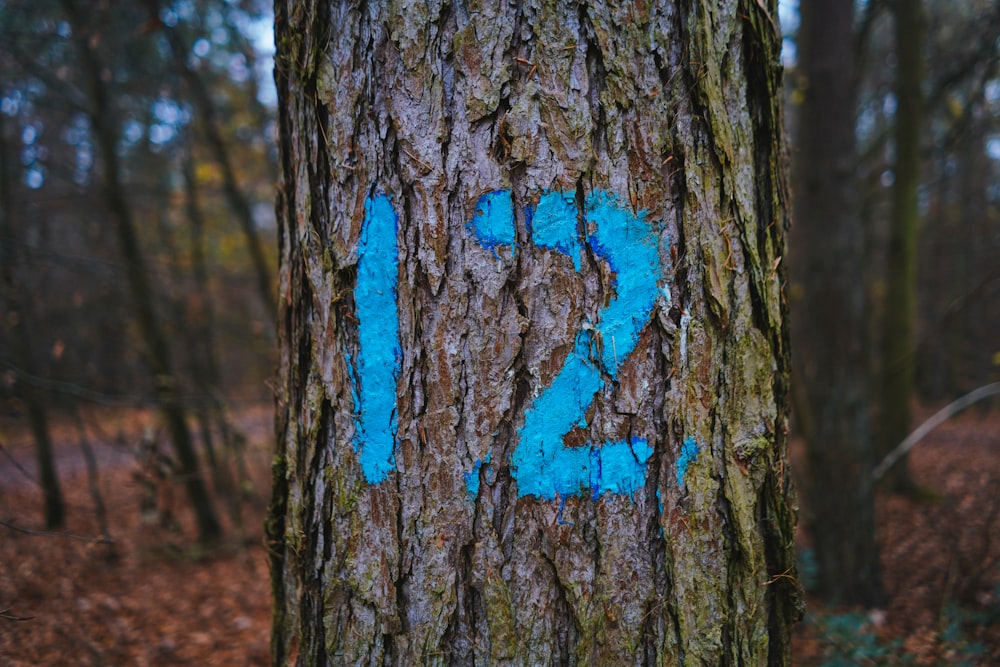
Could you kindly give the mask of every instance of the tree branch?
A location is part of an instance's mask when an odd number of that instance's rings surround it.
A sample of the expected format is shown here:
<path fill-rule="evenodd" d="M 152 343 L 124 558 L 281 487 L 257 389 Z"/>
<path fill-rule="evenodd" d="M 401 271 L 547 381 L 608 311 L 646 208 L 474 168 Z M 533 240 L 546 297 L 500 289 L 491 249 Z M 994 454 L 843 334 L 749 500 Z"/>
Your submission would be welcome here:
<path fill-rule="evenodd" d="M 0 526 L 6 527 L 11 531 L 34 536 L 55 537 L 59 537 L 91 544 L 115 544 L 114 540 L 103 536 L 95 538 L 77 535 L 71 533 L 33 529 L 21 527 L 10 521 L 0 519 Z"/>
<path fill-rule="evenodd" d="M 921 440 L 939 425 L 962 410 L 978 401 L 1000 393 L 1000 382 L 996 382 L 981 387 L 961 397 L 937 412 L 906 437 L 898 446 L 894 448 L 872 472 L 872 479 L 876 482 L 880 480 L 896 462 L 904 456 Z"/>

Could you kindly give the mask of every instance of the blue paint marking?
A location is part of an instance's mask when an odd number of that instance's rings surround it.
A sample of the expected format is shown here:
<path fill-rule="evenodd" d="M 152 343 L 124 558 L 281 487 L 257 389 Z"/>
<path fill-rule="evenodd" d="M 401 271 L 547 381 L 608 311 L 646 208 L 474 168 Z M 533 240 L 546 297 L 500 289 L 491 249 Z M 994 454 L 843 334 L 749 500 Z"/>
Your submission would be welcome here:
<path fill-rule="evenodd" d="M 653 451 L 647 440 L 640 438 L 632 438 L 627 441 L 618 441 L 611 443 L 605 443 L 599 448 L 593 449 L 600 455 L 600 467 L 597 475 L 592 476 L 591 487 L 594 499 L 605 493 L 614 494 L 631 495 L 644 484 L 646 465 Z"/>
<path fill-rule="evenodd" d="M 477 201 L 476 212 L 468 224 L 468 228 L 484 248 L 496 252 L 497 247 L 503 245 L 514 245 L 516 238 L 512 200 L 510 190 L 497 190 L 484 195 Z"/>
<path fill-rule="evenodd" d="M 541 196 L 538 204 L 530 219 L 532 239 L 535 245 L 559 251 L 572 259 L 576 272 L 581 270 L 581 253 L 577 217 L 577 209 L 574 193 L 546 192 Z"/>
<path fill-rule="evenodd" d="M 596 327 L 579 331 L 572 350 L 550 386 L 536 398 L 527 411 L 511 461 L 520 496 L 531 495 L 546 499 L 579 494 L 588 489 L 594 499 L 605 493 L 630 495 L 645 483 L 646 462 L 653 452 L 647 441 L 641 438 L 568 448 L 562 440 L 575 426 L 586 427 L 586 411 L 605 384 L 604 375 L 616 379 L 621 364 L 635 348 L 639 335 L 652 313 L 661 272 L 655 232 L 641 215 L 637 216 L 625 210 L 613 195 L 595 192 L 586 199 L 586 219 L 596 230 L 586 241 L 597 255 L 607 261 L 616 275 L 615 295 L 601 314 Z M 575 193 L 546 192 L 529 218 L 532 240 L 536 245 L 553 249 L 572 258 L 576 271 L 580 271 L 580 237 Z M 494 203 L 498 199 L 509 206 L 510 191 L 500 191 L 484 196 L 469 227 L 484 246 L 491 249 L 502 239 L 514 243 L 514 220 L 504 207 L 501 215 L 494 215 Z M 466 480 L 470 493 L 478 491 L 478 475 Z"/>
<path fill-rule="evenodd" d="M 526 413 L 524 425 L 520 432 L 520 441 L 511 458 L 519 496 L 530 495 L 551 499 L 557 494 L 574 495 L 591 486 L 591 463 L 589 447 L 566 448 L 562 438 L 579 423 L 602 384 L 599 370 L 588 358 L 590 347 L 590 331 L 578 334 L 576 343 L 550 387 L 538 396 Z"/>
<path fill-rule="evenodd" d="M 684 440 L 676 464 L 676 470 L 678 486 L 683 486 L 688 469 L 696 460 L 700 449 L 693 437 L 688 436 Z"/>
<path fill-rule="evenodd" d="M 616 295 L 602 313 L 599 328 L 603 369 L 613 378 L 617 379 L 617 371 L 621 363 L 632 351 L 638 342 L 639 334 L 651 317 L 658 293 L 657 281 L 661 273 L 657 237 L 642 213 L 637 216 L 622 208 L 615 197 L 607 193 L 595 192 L 587 197 L 587 220 L 597 228 L 587 241 L 596 254 L 606 260 L 616 275 L 615 289 Z"/>
<path fill-rule="evenodd" d="M 366 200 L 358 253 L 357 278 L 354 294 L 358 321 L 360 351 L 357 359 L 355 403 L 356 433 L 354 443 L 365 478 L 369 483 L 380 483 L 395 467 L 394 445 L 397 431 L 396 412 L 396 385 L 400 370 L 401 356 L 396 291 L 398 272 L 397 217 L 388 196 L 380 194 Z"/>
<path fill-rule="evenodd" d="M 468 493 L 474 497 L 478 495 L 480 484 L 480 471 L 485 465 L 489 471 L 489 465 L 492 455 L 488 453 L 485 459 L 476 461 L 474 465 L 473 470 L 464 474 L 464 478 Z"/>
<path fill-rule="evenodd" d="M 657 283 L 661 274 L 656 233 L 642 215 L 628 212 L 613 195 L 596 191 L 586 198 L 584 215 L 587 226 L 593 232 L 585 239 L 594 254 L 607 262 L 613 272 L 615 293 L 595 324 L 579 331 L 567 358 L 551 384 L 528 407 L 511 462 L 519 494 L 554 499 L 589 492 L 594 500 L 604 494 L 631 495 L 645 483 L 646 465 L 653 451 L 646 440 L 638 438 L 567 448 L 562 439 L 575 427 L 586 428 L 586 411 L 608 380 L 616 381 L 621 364 L 635 349 L 641 332 L 651 316 L 658 293 Z M 366 481 L 379 484 L 395 469 L 396 389 L 401 363 L 396 287 L 398 279 L 397 217 L 388 196 L 380 194 L 367 199 L 358 250 L 357 281 L 354 292 L 359 332 L 359 352 L 356 359 L 347 356 L 356 424 L 354 444 Z M 582 252 L 575 193 L 543 192 L 536 209 L 525 211 L 533 244 L 568 255 L 579 272 Z M 482 196 L 467 227 L 481 245 L 495 253 L 498 247 L 516 245 L 516 229 L 510 190 L 499 190 Z M 467 490 L 474 497 L 479 493 L 482 474 L 492 484 L 489 455 L 464 476 Z M 679 484 L 699 451 L 693 439 L 687 438 L 677 462 Z"/>
<path fill-rule="evenodd" d="M 519 496 L 530 495 L 550 499 L 558 495 L 576 495 L 589 488 L 594 499 L 604 493 L 631 494 L 644 483 L 646 462 L 652 451 L 645 440 L 638 439 L 578 447 L 566 447 L 562 439 L 575 425 L 585 425 L 585 412 L 603 386 L 600 371 L 589 357 L 592 332 L 584 331 L 578 334 L 576 345 L 550 387 L 537 397 L 526 413 L 524 425 L 520 432 L 521 439 L 511 458 Z"/>
<path fill-rule="evenodd" d="M 525 221 L 526 227 L 529 237 L 532 233 L 534 210 L 529 204 L 524 207 Z"/>

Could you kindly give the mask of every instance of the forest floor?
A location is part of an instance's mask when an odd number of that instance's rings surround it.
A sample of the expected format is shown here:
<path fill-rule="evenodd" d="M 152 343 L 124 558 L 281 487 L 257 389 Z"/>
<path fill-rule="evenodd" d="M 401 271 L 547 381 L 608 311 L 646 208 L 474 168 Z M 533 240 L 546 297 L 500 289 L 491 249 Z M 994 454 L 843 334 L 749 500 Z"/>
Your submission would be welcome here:
<path fill-rule="evenodd" d="M 1000 411 L 986 412 L 974 407 L 938 427 L 914 447 L 909 458 L 912 477 L 921 491 L 916 498 L 882 493 L 876 497 L 876 521 L 883 575 L 890 602 L 885 609 L 873 611 L 827 607 L 807 594 L 807 616 L 797 625 L 793 642 L 793 665 L 1000 665 Z M 808 591 L 816 573 L 815 559 L 808 546 L 805 503 L 801 491 L 798 542 L 800 580 Z M 792 442 L 793 471 L 805 460 L 801 442 Z M 918 419 L 927 419 L 935 410 L 917 409 Z"/>
<path fill-rule="evenodd" d="M 248 438 L 245 452 L 249 481 L 237 526 L 233 513 L 218 505 L 227 525 L 227 538 L 210 549 L 194 547 L 194 529 L 181 489 L 160 481 L 136 454 L 143 432 L 156 422 L 149 412 L 108 412 L 85 419 L 84 430 L 100 468 L 98 487 L 106 509 L 109 543 L 96 540 L 102 535 L 75 422 L 53 429 L 68 512 L 65 531 L 58 535 L 40 533 L 41 494 L 35 481 L 31 440 L 13 420 L 0 418 L 0 667 L 31 665 L 267 665 L 270 627 L 269 576 L 261 526 L 267 501 L 272 438 L 269 405 L 241 409 L 238 422 Z M 1000 665 L 1000 413 L 986 414 L 973 410 L 941 426 L 914 450 L 911 470 L 925 492 L 920 500 L 887 495 L 878 498 L 878 526 L 886 584 L 892 602 L 877 612 L 827 607 L 810 598 L 807 618 L 796 626 L 793 654 L 794 665 Z M 808 587 L 816 569 L 804 531 L 800 531 L 800 580 Z M 140 512 L 144 494 L 157 500 L 160 513 Z M 165 510 L 172 509 L 174 522 L 166 521 Z"/>
<path fill-rule="evenodd" d="M 226 526 L 226 538 L 209 549 L 195 546 L 196 533 L 182 486 L 158 478 L 156 467 L 139 453 L 144 431 L 167 452 L 166 436 L 155 431 L 156 416 L 146 411 L 103 411 L 84 420 L 88 441 L 100 466 L 99 487 L 112 545 L 96 541 L 102 534 L 75 423 L 55 423 L 52 430 L 68 513 L 64 535 L 30 534 L 12 529 L 10 525 L 34 531 L 42 526 L 42 496 L 36 480 L 31 436 L 0 419 L 0 519 L 0 601 L 0 667 L 79 665 L 163 666 L 172 665 L 268 665 L 271 612 L 268 564 L 263 539 L 263 519 L 269 496 L 273 425 L 270 405 L 241 408 L 237 421 L 246 438 L 245 457 L 250 484 L 243 485 L 244 497 L 238 523 L 227 506 L 218 501 L 215 508 Z M 154 500 L 158 511 L 142 511 L 143 500 Z"/>

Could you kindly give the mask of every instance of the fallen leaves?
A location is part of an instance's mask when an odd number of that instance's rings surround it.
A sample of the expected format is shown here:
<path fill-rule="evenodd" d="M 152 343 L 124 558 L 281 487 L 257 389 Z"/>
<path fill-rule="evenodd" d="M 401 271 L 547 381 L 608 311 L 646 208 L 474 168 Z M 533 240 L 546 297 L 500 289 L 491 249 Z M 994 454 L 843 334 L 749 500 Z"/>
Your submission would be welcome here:
<path fill-rule="evenodd" d="M 243 507 L 242 532 L 230 522 L 225 541 L 206 552 L 192 547 L 195 530 L 179 492 L 173 510 L 180 521 L 181 533 L 140 521 L 139 488 L 132 476 L 134 467 L 125 459 L 106 464 L 99 479 L 115 549 L 112 553 L 106 544 L 0 529 L 0 665 L 15 667 L 31 665 L 269 665 L 270 588 L 262 526 L 269 474 L 270 453 L 264 441 L 249 449 L 248 458 L 259 497 Z M 12 484 L 0 486 L 0 518 L 22 529 L 33 530 L 41 518 L 41 490 L 28 481 Z M 66 531 L 76 536 L 96 537 L 99 533 L 84 470 L 77 469 L 62 477 L 68 507 Z M 60 447 L 76 448 L 74 439 Z"/>

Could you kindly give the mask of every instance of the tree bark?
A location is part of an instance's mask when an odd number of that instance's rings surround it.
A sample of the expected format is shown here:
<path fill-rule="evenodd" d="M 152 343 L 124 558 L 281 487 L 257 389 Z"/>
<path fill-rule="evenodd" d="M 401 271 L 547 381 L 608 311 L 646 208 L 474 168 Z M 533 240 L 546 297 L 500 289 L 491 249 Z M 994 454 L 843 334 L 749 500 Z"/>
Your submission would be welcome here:
<path fill-rule="evenodd" d="M 869 475 L 874 463 L 868 364 L 868 309 L 866 301 L 864 227 L 858 206 L 855 172 L 855 79 L 852 42 L 853 4 L 836 0 L 802 5 L 799 35 L 799 72 L 805 84 L 799 115 L 795 169 L 795 220 L 791 240 L 796 262 L 791 271 L 796 295 L 793 324 L 796 393 L 802 400 L 809 463 L 806 504 L 812 542 L 817 557 L 821 594 L 831 601 L 878 606 L 884 602 L 875 531 L 873 490 Z"/>
<path fill-rule="evenodd" d="M 776 6 L 762 3 L 372 3 L 288 1 L 275 5 L 282 181 L 277 206 L 280 225 L 280 347 L 273 499 L 268 523 L 275 601 L 274 664 L 788 664 L 789 623 L 800 610 L 792 543 L 794 518 L 786 469 L 788 357 L 781 285 L 785 199 Z"/>
<path fill-rule="evenodd" d="M 880 402 L 879 454 L 885 455 L 903 440 L 910 431 L 912 418 L 910 406 L 914 385 L 917 269 L 918 193 L 920 182 L 920 148 L 923 100 L 922 95 L 925 21 L 923 3 L 919 0 L 912 0 L 895 4 L 894 17 L 897 63 L 895 128 L 894 133 L 895 157 L 887 263 Z M 909 473 L 908 458 L 904 458 L 884 477 L 888 488 L 903 492 L 912 491 L 915 485 Z"/>

